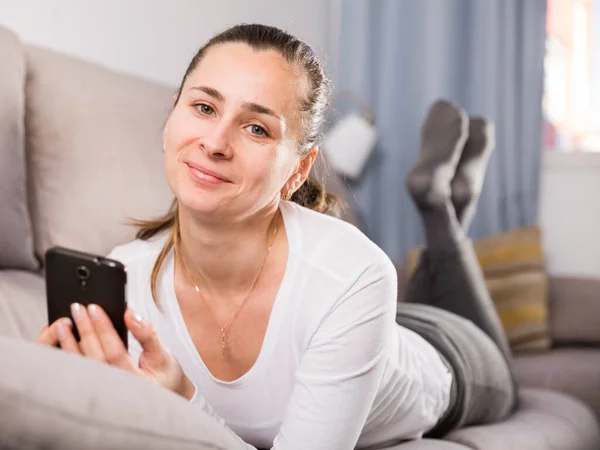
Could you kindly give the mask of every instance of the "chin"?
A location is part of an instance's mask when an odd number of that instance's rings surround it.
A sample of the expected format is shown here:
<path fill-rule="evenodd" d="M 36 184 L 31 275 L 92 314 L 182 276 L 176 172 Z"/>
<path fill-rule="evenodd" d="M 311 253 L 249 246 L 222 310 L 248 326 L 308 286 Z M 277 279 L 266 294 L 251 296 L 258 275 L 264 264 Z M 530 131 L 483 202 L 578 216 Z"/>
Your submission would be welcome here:
<path fill-rule="evenodd" d="M 190 179 L 187 173 L 177 173 L 168 180 L 172 191 L 175 195 L 179 204 L 192 211 L 208 214 L 223 210 L 223 206 L 227 204 L 231 195 L 231 189 L 236 188 L 232 185 L 226 186 L 217 186 L 205 185 L 197 183 Z"/>
<path fill-rule="evenodd" d="M 215 193 L 205 192 L 198 190 L 182 189 L 177 194 L 178 203 L 191 211 L 201 214 L 212 214 L 223 210 L 223 206 L 226 202 L 221 195 Z"/>

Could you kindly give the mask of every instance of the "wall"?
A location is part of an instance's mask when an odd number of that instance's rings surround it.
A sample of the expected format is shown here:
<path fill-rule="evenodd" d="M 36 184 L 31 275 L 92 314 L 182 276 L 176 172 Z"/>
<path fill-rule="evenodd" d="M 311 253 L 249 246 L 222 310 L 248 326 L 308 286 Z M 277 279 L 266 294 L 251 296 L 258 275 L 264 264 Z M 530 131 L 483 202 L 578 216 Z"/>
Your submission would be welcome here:
<path fill-rule="evenodd" d="M 545 247 L 547 254 L 549 271 L 554 274 L 589 276 L 600 277 L 600 153 L 571 153 L 549 152 L 544 155 L 541 184 L 540 223 L 543 230 Z"/>
<path fill-rule="evenodd" d="M 330 25 L 330 0 L 275 1 L 271 0 L 104 0 L 95 2 L 74 0 L 0 0 L 0 24 L 12 29 L 26 42 L 45 46 L 126 72 L 139 75 L 174 86 L 178 84 L 191 58 L 195 52 L 210 36 L 228 26 L 241 22 L 259 22 L 282 27 L 310 43 L 323 58 L 327 56 L 333 34 Z"/>

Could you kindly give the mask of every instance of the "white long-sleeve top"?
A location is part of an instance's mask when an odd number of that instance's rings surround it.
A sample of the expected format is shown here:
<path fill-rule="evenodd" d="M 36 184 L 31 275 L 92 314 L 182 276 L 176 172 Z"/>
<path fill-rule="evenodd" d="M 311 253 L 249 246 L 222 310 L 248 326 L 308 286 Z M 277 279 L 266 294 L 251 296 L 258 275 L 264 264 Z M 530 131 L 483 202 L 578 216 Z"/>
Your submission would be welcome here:
<path fill-rule="evenodd" d="M 452 377 L 436 350 L 419 335 L 396 324 L 397 276 L 392 262 L 380 249 L 355 227 L 335 218 L 309 210 L 291 202 L 282 201 L 281 209 L 289 245 L 288 261 L 283 279 L 272 309 L 261 351 L 253 367 L 241 377 L 231 382 L 221 381 L 212 376 L 196 349 L 184 323 L 175 293 L 173 251 L 166 259 L 158 279 L 157 290 L 163 311 L 158 310 L 151 295 L 150 282 L 152 268 L 166 240 L 166 234 L 145 241 L 137 240 L 115 248 L 108 256 L 123 262 L 128 272 L 127 296 L 129 307 L 153 324 L 161 340 L 173 354 L 197 389 L 192 401 L 240 438 L 240 449 L 269 448 L 280 450 L 345 450 L 386 445 L 402 439 L 419 438 L 436 424 L 448 405 Z M 129 351 L 134 359 L 138 359 L 142 348 L 130 333 Z"/>

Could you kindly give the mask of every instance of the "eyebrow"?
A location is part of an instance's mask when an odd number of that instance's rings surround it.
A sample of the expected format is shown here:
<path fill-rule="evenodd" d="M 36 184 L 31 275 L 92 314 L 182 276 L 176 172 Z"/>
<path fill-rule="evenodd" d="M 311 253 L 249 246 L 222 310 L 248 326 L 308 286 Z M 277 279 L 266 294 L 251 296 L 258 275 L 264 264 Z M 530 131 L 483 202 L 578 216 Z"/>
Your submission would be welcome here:
<path fill-rule="evenodd" d="M 242 105 L 243 108 L 256 113 L 270 115 L 280 120 L 280 116 L 276 112 L 269 108 L 265 106 L 252 102 L 244 102 Z M 191 89 L 195 90 L 199 90 L 203 92 L 221 102 L 225 100 L 225 97 L 217 90 L 213 88 L 205 86 L 192 86 Z"/>

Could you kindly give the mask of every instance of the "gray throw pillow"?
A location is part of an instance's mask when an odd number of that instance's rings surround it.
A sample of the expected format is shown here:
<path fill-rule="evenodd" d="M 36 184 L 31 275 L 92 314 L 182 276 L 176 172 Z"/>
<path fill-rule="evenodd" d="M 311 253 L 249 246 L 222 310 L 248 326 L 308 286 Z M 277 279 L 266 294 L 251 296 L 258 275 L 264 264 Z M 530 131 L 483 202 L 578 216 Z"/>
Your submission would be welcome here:
<path fill-rule="evenodd" d="M 198 405 L 191 404 L 181 397 L 148 381 L 141 377 L 78 355 L 12 338 L 0 337 L 0 354 L 4 356 L 0 375 L 0 448 L 7 449 L 49 450 L 82 449 L 90 450 L 111 449 L 148 450 L 178 449 L 187 450 L 223 450 L 239 448 L 237 437 L 231 431 L 203 412 Z"/>

